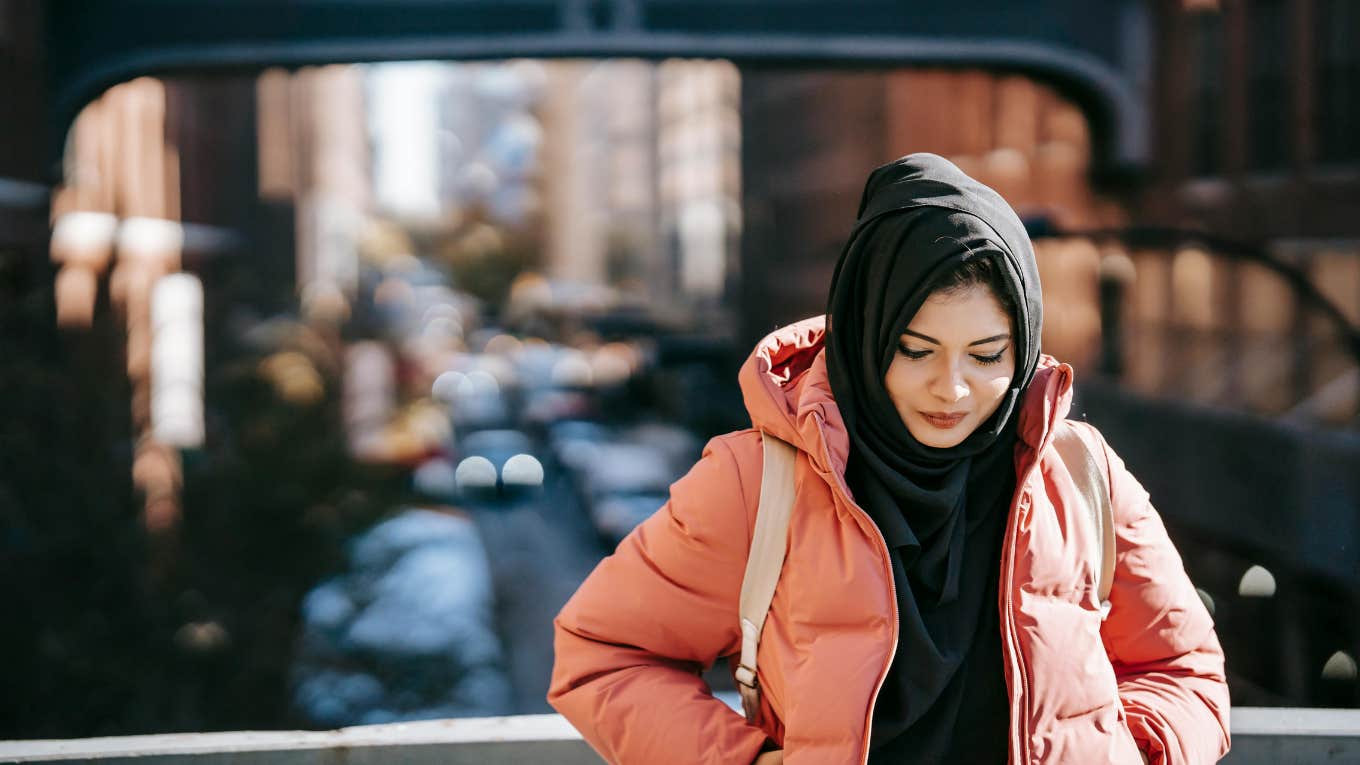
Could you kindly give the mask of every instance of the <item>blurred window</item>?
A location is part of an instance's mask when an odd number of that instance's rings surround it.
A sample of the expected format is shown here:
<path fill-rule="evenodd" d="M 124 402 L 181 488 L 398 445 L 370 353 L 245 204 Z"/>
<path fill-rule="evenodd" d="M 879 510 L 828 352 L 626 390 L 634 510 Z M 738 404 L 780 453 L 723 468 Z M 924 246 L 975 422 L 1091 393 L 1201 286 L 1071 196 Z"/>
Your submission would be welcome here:
<path fill-rule="evenodd" d="M 1323 162 L 1338 163 L 1360 161 L 1360 77 L 1360 48 L 1356 44 L 1356 34 L 1360 27 L 1360 3 L 1356 0 L 1321 0 L 1316 7 L 1315 56 L 1317 91 L 1316 127 L 1319 159 Z"/>
<path fill-rule="evenodd" d="M 1191 23 L 1191 58 L 1193 70 L 1192 108 L 1194 112 L 1191 168 L 1194 175 L 1215 175 L 1221 170 L 1221 147 L 1223 87 L 1223 32 L 1221 15 L 1213 10 L 1194 13 Z"/>
<path fill-rule="evenodd" d="M 1288 80 L 1293 54 L 1293 36 L 1288 4 L 1283 0 L 1253 0 L 1249 7 L 1249 83 L 1248 168 L 1258 171 L 1271 171 L 1283 169 L 1288 165 L 1290 157 L 1289 129 L 1292 124 Z"/>

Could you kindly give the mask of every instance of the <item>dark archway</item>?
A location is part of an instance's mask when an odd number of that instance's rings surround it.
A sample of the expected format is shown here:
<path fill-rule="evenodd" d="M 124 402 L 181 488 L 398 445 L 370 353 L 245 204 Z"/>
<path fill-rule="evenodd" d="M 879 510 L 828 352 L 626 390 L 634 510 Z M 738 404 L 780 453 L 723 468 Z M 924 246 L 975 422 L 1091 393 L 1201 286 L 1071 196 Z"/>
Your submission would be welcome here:
<path fill-rule="evenodd" d="M 742 63 L 975 66 L 1024 72 L 1060 87 L 1082 106 L 1092 124 L 1096 172 L 1117 172 L 1144 165 L 1148 155 L 1147 86 L 1151 54 L 1147 4 L 1142 2 L 1090 3 L 1068 0 L 1018 4 L 1001 0 L 978 0 L 919 10 L 893 0 L 460 0 L 204 0 L 190 4 L 168 0 L 54 0 L 47 4 L 50 159 L 57 159 L 66 130 L 81 107 L 111 85 L 141 75 L 178 71 L 257 70 L 267 67 L 386 60 L 533 57 L 724 57 Z"/>

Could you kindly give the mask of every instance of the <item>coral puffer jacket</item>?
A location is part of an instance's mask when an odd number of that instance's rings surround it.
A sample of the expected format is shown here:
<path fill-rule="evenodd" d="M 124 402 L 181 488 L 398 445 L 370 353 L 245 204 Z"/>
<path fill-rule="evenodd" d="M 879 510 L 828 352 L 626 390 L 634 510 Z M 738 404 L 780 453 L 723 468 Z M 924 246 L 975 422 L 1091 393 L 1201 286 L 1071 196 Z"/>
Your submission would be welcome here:
<path fill-rule="evenodd" d="M 604 758 L 613 764 L 750 763 L 770 740 L 783 749 L 787 765 L 865 763 L 874 703 L 891 662 L 912 660 L 895 654 L 898 624 L 888 551 L 878 528 L 854 502 L 843 477 L 850 444 L 826 376 L 820 317 L 783 328 L 762 341 L 740 372 L 742 391 L 755 428 L 714 438 L 692 470 L 672 486 L 669 503 L 632 533 L 587 579 L 555 620 L 556 661 L 548 699 Z M 1147 494 L 1093 429 L 1078 428 L 1108 464 L 1118 550 L 1108 618 L 1101 620 L 1091 517 L 1082 509 L 1073 479 L 1049 442 L 1070 406 L 1072 369 L 1045 356 L 1023 403 L 1015 458 L 1019 481 L 1011 506 L 1003 550 L 999 604 L 1010 711 L 1010 763 L 1141 763 L 1140 748 L 1152 763 L 1211 763 L 1227 752 L 1229 700 L 1217 635 Z M 721 657 L 739 653 L 738 600 L 758 504 L 762 466 L 761 429 L 799 447 L 788 553 L 758 650 L 763 726 L 752 725 L 711 694 L 699 673 Z"/>

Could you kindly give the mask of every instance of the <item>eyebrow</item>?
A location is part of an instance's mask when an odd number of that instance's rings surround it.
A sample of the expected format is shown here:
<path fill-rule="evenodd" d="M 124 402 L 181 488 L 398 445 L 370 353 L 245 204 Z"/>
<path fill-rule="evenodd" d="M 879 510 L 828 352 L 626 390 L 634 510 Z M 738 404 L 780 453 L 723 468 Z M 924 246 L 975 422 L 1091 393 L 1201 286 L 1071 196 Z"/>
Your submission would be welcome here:
<path fill-rule="evenodd" d="M 1001 340 L 1010 340 L 1010 333 L 1004 333 L 977 340 L 969 343 L 969 347 L 982 345 Z M 929 336 L 907 329 L 903 333 L 937 345 L 943 345 L 941 342 Z"/>

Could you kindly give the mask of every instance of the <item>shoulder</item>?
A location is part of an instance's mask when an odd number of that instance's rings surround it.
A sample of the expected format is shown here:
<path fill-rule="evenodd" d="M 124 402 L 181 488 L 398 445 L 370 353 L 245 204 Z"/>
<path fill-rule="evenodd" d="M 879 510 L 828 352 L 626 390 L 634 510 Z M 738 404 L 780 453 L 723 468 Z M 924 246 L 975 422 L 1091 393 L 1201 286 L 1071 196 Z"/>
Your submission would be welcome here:
<path fill-rule="evenodd" d="M 744 471 L 753 467 L 758 474 L 763 460 L 763 447 L 761 433 L 753 427 L 714 436 L 707 444 L 704 449 L 705 458 L 711 454 L 721 458 L 730 459 L 737 470 Z"/>
<path fill-rule="evenodd" d="M 731 534 L 742 520 L 748 529 L 753 526 L 759 498 L 763 451 L 760 433 L 754 429 L 745 429 L 713 437 L 705 445 L 700 459 L 685 476 L 671 486 L 672 513 L 683 517 L 686 526 L 723 527 L 722 534 Z"/>
<path fill-rule="evenodd" d="M 754 475 L 754 480 L 758 483 L 763 457 L 763 448 L 760 432 L 754 429 L 744 429 L 712 437 L 703 447 L 702 456 L 691 472 L 704 472 L 725 483 L 733 482 L 738 483 L 744 482 L 748 477 Z"/>
<path fill-rule="evenodd" d="M 752 506 L 757 502 L 766 459 L 764 437 L 760 430 L 749 428 L 717 436 L 710 440 L 704 451 L 705 457 L 718 457 L 730 460 L 736 479 L 740 481 L 744 494 L 750 498 Z M 790 444 L 796 452 L 801 452 L 801 448 L 796 445 Z"/>
<path fill-rule="evenodd" d="M 739 485 L 743 505 L 749 508 L 752 521 L 754 521 L 755 509 L 758 505 L 761 480 L 763 471 L 764 447 L 760 431 L 754 428 L 747 428 L 718 436 L 710 440 L 708 449 L 717 448 L 725 451 L 731 460 L 735 479 Z"/>

